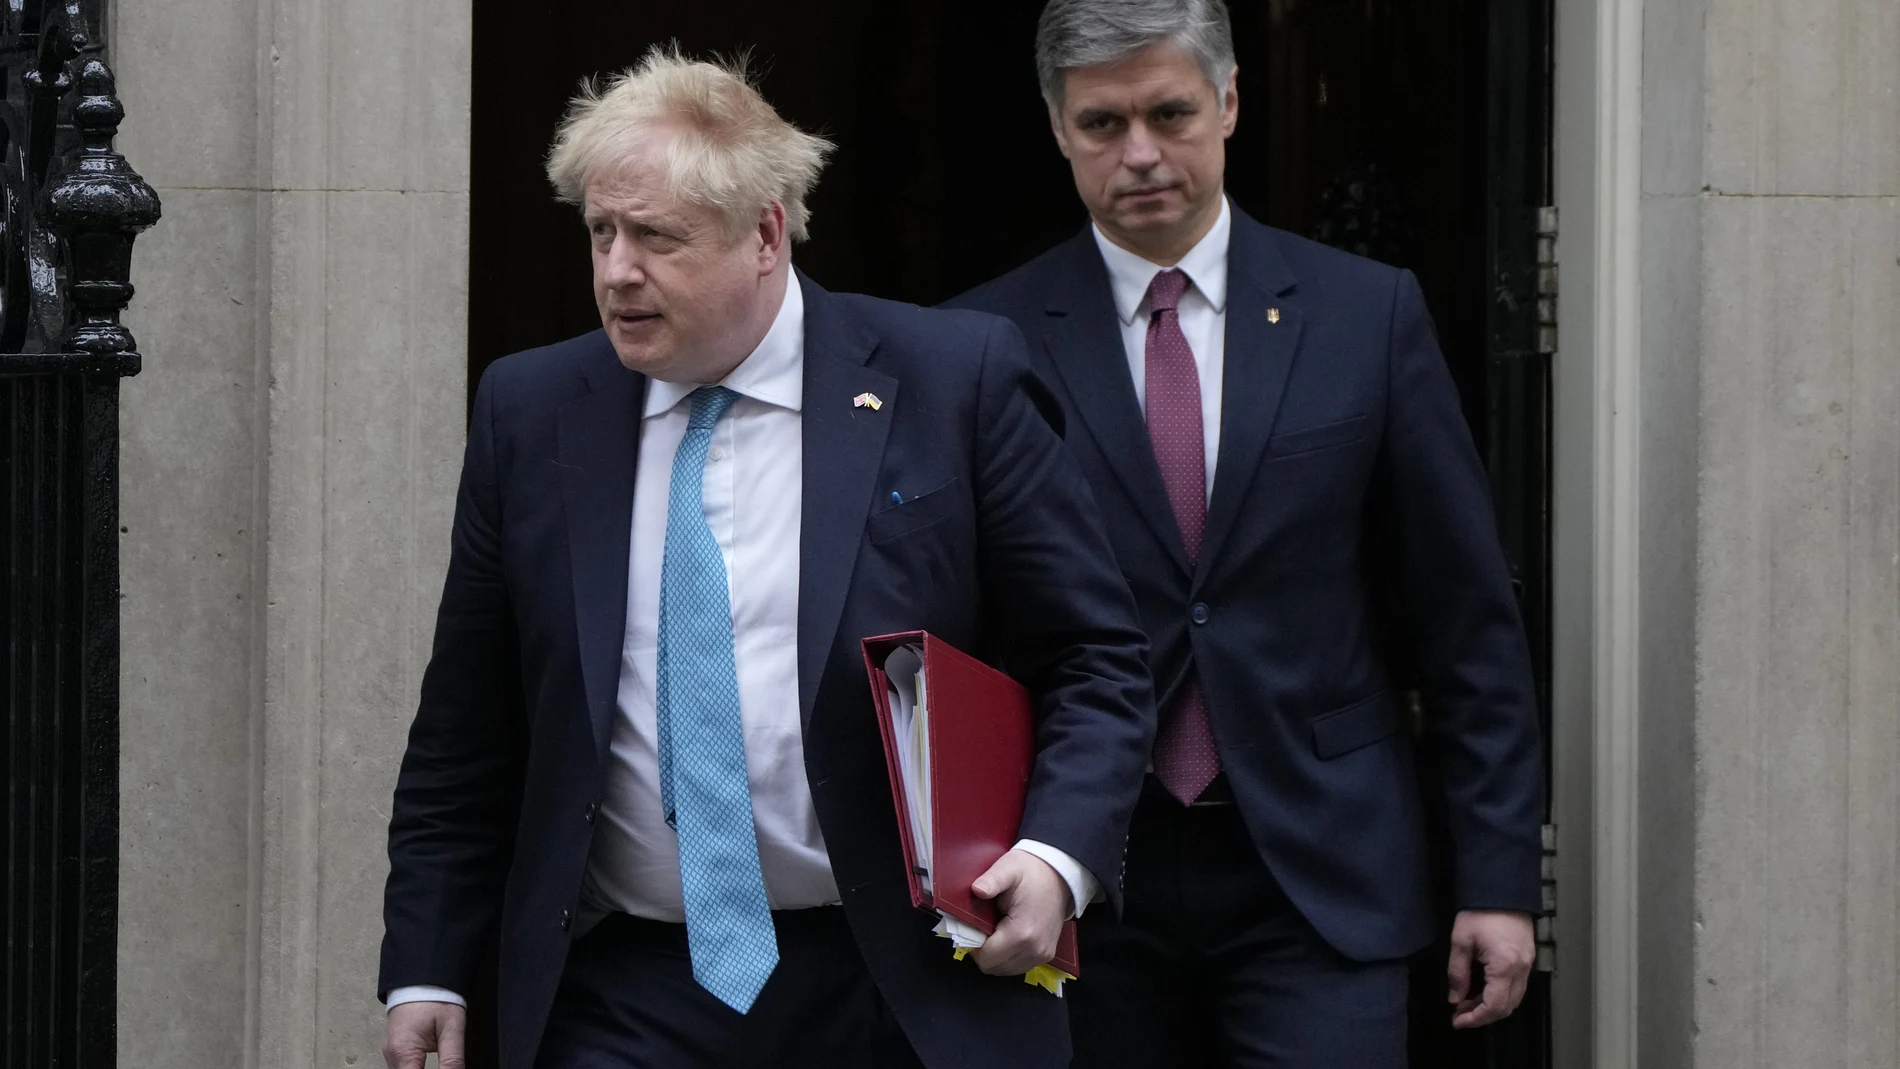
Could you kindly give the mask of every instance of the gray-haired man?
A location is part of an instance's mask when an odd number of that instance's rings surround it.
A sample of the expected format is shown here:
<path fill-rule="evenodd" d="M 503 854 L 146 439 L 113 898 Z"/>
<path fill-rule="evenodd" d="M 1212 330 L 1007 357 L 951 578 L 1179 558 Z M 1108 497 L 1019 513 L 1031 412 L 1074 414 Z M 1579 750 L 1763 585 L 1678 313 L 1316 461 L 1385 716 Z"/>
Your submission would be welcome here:
<path fill-rule="evenodd" d="M 1037 59 L 1054 131 L 1094 223 L 1071 241 L 954 302 L 1014 318 L 1067 411 L 1068 440 L 1088 477 L 1147 629 L 1162 712 L 1149 781 L 1129 839 L 1123 916 L 1094 911 L 1082 921 L 1084 976 L 1071 997 L 1078 1066 L 1215 1065 L 1366 1068 L 1404 1065 L 1408 958 L 1434 939 L 1425 833 L 1396 667 L 1376 639 L 1375 589 L 1397 585 L 1403 654 L 1419 675 L 1445 773 L 1458 913 L 1448 974 L 1454 1024 L 1469 1028 L 1507 1016 L 1521 999 L 1534 949 L 1530 915 L 1539 906 L 1540 749 L 1528 655 L 1493 522 L 1483 473 L 1412 275 L 1260 226 L 1223 197 L 1224 144 L 1239 116 L 1232 39 L 1221 0 L 1053 0 L 1041 16 Z M 1381 517 L 1386 551 L 1367 538 L 1369 517 Z"/>

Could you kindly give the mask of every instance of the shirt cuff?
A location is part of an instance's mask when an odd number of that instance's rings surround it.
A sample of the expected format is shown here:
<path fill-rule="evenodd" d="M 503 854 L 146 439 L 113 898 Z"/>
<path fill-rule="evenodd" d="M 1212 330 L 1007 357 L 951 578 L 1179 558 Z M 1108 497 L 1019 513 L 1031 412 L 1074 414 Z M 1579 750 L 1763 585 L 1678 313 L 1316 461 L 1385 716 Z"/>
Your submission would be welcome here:
<path fill-rule="evenodd" d="M 1049 864 L 1067 884 L 1072 892 L 1075 917 L 1080 917 L 1088 905 L 1103 898 L 1098 881 L 1082 864 L 1065 851 L 1035 840 L 1023 839 L 1016 844 L 1015 849 L 1031 854 Z"/>
<path fill-rule="evenodd" d="M 391 990 L 385 1004 L 388 1011 L 400 1005 L 412 1002 L 435 1002 L 451 1004 L 466 1008 L 466 1003 L 463 997 L 451 991 L 442 988 L 427 986 L 405 986 Z"/>

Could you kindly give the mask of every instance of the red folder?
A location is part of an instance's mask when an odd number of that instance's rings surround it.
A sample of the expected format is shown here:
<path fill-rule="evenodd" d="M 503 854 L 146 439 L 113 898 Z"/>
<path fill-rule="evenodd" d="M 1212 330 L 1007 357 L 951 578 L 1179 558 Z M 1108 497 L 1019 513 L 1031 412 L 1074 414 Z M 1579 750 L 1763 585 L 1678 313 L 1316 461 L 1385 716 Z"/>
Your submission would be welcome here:
<path fill-rule="evenodd" d="M 913 904 L 918 908 L 939 911 L 992 935 L 999 917 L 995 903 L 974 896 L 972 884 L 1016 844 L 1035 754 L 1033 703 L 1026 689 L 1014 680 L 925 632 L 917 631 L 865 638 L 861 642 L 885 751 Z M 906 645 L 922 645 L 927 692 L 931 857 L 921 857 L 913 836 L 884 663 L 888 654 Z M 1064 924 L 1052 966 L 1079 977 L 1074 919 Z M 929 873 L 931 889 L 924 889 L 919 870 Z"/>

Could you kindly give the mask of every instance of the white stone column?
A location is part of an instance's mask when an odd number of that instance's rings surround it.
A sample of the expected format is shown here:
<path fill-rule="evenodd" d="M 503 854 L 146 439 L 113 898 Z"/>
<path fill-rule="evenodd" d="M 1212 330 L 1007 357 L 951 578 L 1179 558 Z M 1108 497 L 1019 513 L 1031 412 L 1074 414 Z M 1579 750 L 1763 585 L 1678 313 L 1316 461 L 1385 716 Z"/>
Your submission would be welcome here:
<path fill-rule="evenodd" d="M 164 198 L 166 220 L 139 243 L 133 276 L 140 293 L 128 315 L 146 356 L 145 374 L 127 384 L 123 413 L 125 633 L 120 1049 L 126 1065 L 377 1066 L 381 1012 L 373 996 L 389 796 L 430 640 L 464 428 L 470 4 L 463 0 L 168 0 L 113 6 L 112 52 L 129 113 L 120 146 Z"/>

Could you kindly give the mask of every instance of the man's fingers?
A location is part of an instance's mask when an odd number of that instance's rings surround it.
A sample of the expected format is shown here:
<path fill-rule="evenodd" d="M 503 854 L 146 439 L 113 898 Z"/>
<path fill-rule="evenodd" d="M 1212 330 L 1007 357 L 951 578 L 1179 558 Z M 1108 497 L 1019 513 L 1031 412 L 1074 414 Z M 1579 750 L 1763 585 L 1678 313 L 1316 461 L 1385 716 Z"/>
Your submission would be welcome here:
<path fill-rule="evenodd" d="M 1001 914 L 997 929 L 973 955 L 981 970 L 992 975 L 1019 975 L 1053 958 L 1064 917 L 1061 911 L 1071 893 L 1057 872 L 1041 859 L 1019 851 L 1010 851 L 973 884 L 973 891 L 981 898 L 997 900 Z"/>
<path fill-rule="evenodd" d="M 387 1069 L 424 1069 L 427 1053 L 439 1052 L 440 1069 L 463 1069 L 466 1011 L 458 1005 L 432 1002 L 415 1002 L 394 1006 L 388 1013 L 383 1050 Z"/>
<path fill-rule="evenodd" d="M 1484 988 L 1479 997 L 1467 1000 L 1459 1006 L 1459 1012 L 1454 1015 L 1453 1027 L 1459 1029 L 1481 1027 L 1502 1019 L 1509 1011 L 1505 1004 L 1510 996 L 1509 979 L 1486 969 Z"/>
<path fill-rule="evenodd" d="M 1497 1022 L 1510 1015 L 1521 998 L 1523 989 L 1521 982 L 1515 982 L 1506 971 L 1487 968 L 1485 986 L 1480 1003 L 1467 1012 L 1454 1016 L 1453 1028 L 1476 1028 Z"/>
<path fill-rule="evenodd" d="M 1455 1015 L 1452 1023 L 1454 1028 L 1459 1030 L 1477 1028 L 1493 1023 L 1503 1017 L 1488 1003 L 1481 1003 L 1469 1010 Z"/>
<path fill-rule="evenodd" d="M 388 1069 L 423 1069 L 427 1054 L 432 1046 L 432 1037 L 425 1037 L 415 1025 L 415 1018 L 411 1015 L 398 1016 L 392 1012 L 387 1028 L 384 1046 L 384 1057 Z"/>
<path fill-rule="evenodd" d="M 391 1040 L 386 1039 L 383 1051 L 387 1069 L 423 1069 L 426 1053 L 410 1046 L 398 1046 Z"/>
<path fill-rule="evenodd" d="M 452 1014 L 442 1021 L 438 1041 L 438 1069 L 465 1069 L 465 1014 Z"/>
<path fill-rule="evenodd" d="M 975 952 L 974 957 L 980 970 L 987 974 L 999 976 L 1024 973 L 1029 967 L 1016 968 L 1021 951 L 1014 940 L 1000 940 L 993 936 Z"/>
<path fill-rule="evenodd" d="M 1005 975 L 1008 967 L 1019 952 L 1022 938 L 1015 925 L 1005 916 L 994 931 L 986 940 L 983 946 L 974 951 L 973 956 L 979 968 L 989 975 Z"/>
<path fill-rule="evenodd" d="M 1509 942 L 1499 942 L 1482 948 L 1481 956 L 1484 964 L 1485 978 L 1484 1003 L 1495 1015 L 1493 1020 L 1500 1020 L 1514 1012 L 1526 991 L 1532 960 L 1523 949 Z"/>
<path fill-rule="evenodd" d="M 1512 959 L 1507 961 L 1501 970 L 1496 983 L 1504 992 L 1500 1005 L 1500 1018 L 1509 1016 L 1519 1007 L 1527 991 L 1529 975 L 1532 967 L 1532 961 Z"/>
<path fill-rule="evenodd" d="M 1449 956 L 1447 972 L 1449 1003 L 1460 1004 L 1469 998 L 1472 967 L 1473 946 L 1467 941 L 1454 937 Z"/>
<path fill-rule="evenodd" d="M 1454 920 L 1451 957 L 1447 972 L 1449 986 L 1448 999 L 1454 1006 L 1453 1026 L 1457 1028 L 1476 1028 L 1502 1019 L 1514 1011 L 1524 996 L 1535 953 L 1534 925 L 1528 913 L 1495 910 L 1462 910 Z M 1482 994 L 1470 990 L 1474 979 L 1474 960 L 1482 966 Z"/>
<path fill-rule="evenodd" d="M 1508 963 L 1497 963 L 1487 962 L 1485 970 L 1485 985 L 1482 1008 L 1488 1015 L 1490 1020 L 1500 1020 L 1509 1015 L 1516 1003 L 1515 987 Z"/>
<path fill-rule="evenodd" d="M 1453 1020 L 1453 1028 L 1462 1029 L 1481 1027 L 1504 1019 L 1512 1014 L 1521 1002 L 1527 989 L 1530 964 L 1504 948 L 1492 948 L 1484 965 L 1484 987 L 1481 1000 L 1469 1000 L 1459 1006 Z"/>
<path fill-rule="evenodd" d="M 1020 975 L 1049 960 L 1055 954 L 1053 945 L 1044 947 L 1033 926 L 1005 917 L 991 937 L 973 954 L 981 971 L 991 975 Z"/>
<path fill-rule="evenodd" d="M 1021 880 L 1022 872 L 1017 866 L 1012 852 L 1000 859 L 972 884 L 972 890 L 979 898 L 987 900 L 998 898 L 1013 888 Z"/>

